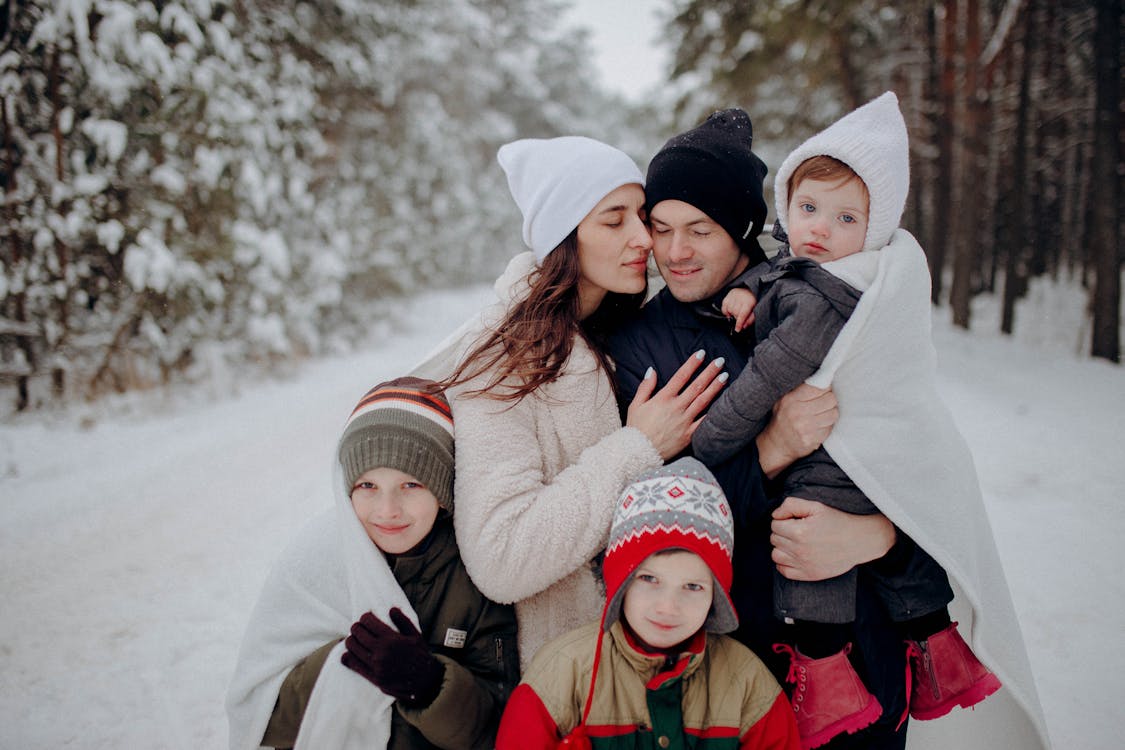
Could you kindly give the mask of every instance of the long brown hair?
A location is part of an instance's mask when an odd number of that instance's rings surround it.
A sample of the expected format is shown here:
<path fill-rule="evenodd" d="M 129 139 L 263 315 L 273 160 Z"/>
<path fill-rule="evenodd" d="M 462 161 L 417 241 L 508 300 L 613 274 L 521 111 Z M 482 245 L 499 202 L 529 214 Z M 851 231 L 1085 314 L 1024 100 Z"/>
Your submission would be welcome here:
<path fill-rule="evenodd" d="M 513 305 L 503 320 L 479 339 L 449 377 L 439 383 L 443 389 L 458 385 L 491 371 L 488 381 L 480 388 L 468 393 L 503 401 L 518 401 L 559 376 L 572 351 L 575 334 L 582 336 L 593 352 L 600 368 L 609 373 L 611 364 L 604 346 L 608 335 L 624 318 L 639 309 L 646 292 L 634 294 L 608 292 L 596 311 L 584 320 L 579 319 L 578 287 L 580 276 L 576 227 L 541 263 L 528 277 L 530 289 L 527 295 Z"/>

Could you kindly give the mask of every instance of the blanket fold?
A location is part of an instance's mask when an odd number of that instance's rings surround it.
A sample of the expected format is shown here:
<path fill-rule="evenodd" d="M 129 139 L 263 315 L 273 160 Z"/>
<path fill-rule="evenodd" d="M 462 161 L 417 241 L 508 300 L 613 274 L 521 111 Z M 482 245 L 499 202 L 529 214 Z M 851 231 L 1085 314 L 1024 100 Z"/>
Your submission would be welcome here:
<path fill-rule="evenodd" d="M 889 245 L 876 253 L 859 253 L 860 262 L 847 264 L 851 257 L 823 265 L 830 272 L 836 262 L 844 266 L 841 278 L 866 291 L 817 372 L 806 381 L 821 388 L 831 386 L 839 402 L 840 417 L 823 447 L 869 498 L 900 529 L 922 546 L 948 573 L 956 594 L 950 612 L 978 657 L 1001 678 L 1005 688 L 970 711 L 957 710 L 942 720 L 911 723 L 908 748 L 1050 748 L 1050 743 L 1018 621 L 989 522 L 971 452 L 939 395 L 936 377 L 937 354 L 932 342 L 929 268 L 923 250 L 908 232 L 898 229 Z"/>
<path fill-rule="evenodd" d="M 368 610 L 387 621 L 390 608 L 398 606 L 417 624 L 417 618 L 383 556 L 367 536 L 342 489 L 342 475 L 337 464 L 335 475 L 336 504 L 306 525 L 284 551 L 270 573 L 249 620 L 226 701 L 230 730 L 230 750 L 249 750 L 259 747 L 283 681 L 294 665 L 325 644 L 347 636 L 352 624 Z M 388 746 L 393 699 L 341 663 L 342 642 L 333 649 L 317 679 L 297 737 L 296 749 L 369 750 Z"/>

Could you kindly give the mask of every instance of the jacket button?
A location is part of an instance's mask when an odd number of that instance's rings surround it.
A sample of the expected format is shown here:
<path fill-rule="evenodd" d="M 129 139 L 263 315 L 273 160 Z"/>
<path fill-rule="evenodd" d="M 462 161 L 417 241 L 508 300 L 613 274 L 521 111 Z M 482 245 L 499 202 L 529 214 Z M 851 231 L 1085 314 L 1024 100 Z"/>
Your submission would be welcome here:
<path fill-rule="evenodd" d="M 670 739 L 666 736 L 662 736 L 658 738 L 658 743 L 661 748 L 668 748 L 670 745 Z"/>

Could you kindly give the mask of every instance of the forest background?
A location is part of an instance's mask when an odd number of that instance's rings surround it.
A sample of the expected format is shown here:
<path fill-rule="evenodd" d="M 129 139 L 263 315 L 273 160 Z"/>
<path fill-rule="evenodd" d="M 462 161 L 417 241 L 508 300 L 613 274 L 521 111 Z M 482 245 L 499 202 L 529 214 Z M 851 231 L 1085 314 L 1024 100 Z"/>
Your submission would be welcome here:
<path fill-rule="evenodd" d="M 0 414 L 213 376 L 233 368 L 270 368 L 354 348 L 374 321 L 393 316 L 406 295 L 490 279 L 520 247 L 518 215 L 494 160 L 497 146 L 513 138 L 583 133 L 619 145 L 644 165 L 667 136 L 726 106 L 743 106 L 755 121 L 755 148 L 772 168 L 803 138 L 885 90 L 896 90 L 911 132 L 912 188 L 904 223 L 926 247 L 933 273 L 933 302 L 958 326 L 969 329 L 974 296 L 997 295 L 1001 331 L 1012 332 L 1018 303 L 1039 280 L 1080 286 L 1090 302 L 1074 333 L 1079 355 L 1120 362 L 1123 227 L 1122 0 L 957 0 L 886 2 L 871 0 L 668 0 L 661 11 L 661 39 L 671 63 L 660 84 L 627 100 L 600 87 L 587 38 L 561 22 L 568 4 L 559 0 L 176 0 L 3 0 L 0 4 L 0 260 Z"/>

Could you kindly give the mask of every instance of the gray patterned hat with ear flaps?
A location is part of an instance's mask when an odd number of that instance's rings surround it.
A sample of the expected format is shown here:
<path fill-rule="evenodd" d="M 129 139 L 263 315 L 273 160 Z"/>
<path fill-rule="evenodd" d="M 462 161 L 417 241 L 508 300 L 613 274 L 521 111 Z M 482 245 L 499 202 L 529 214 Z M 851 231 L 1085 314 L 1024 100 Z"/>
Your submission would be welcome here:
<path fill-rule="evenodd" d="M 709 567 L 715 582 L 711 609 L 704 624 L 704 630 L 715 633 L 731 632 L 737 628 L 738 619 L 729 594 L 732 580 L 733 523 L 730 507 L 716 479 L 706 467 L 695 458 L 685 457 L 667 465 L 644 472 L 628 485 L 619 498 L 602 567 L 608 595 L 602 624 L 606 630 L 620 617 L 624 596 L 636 568 L 652 554 L 663 550 L 680 549 L 697 554 Z"/>

